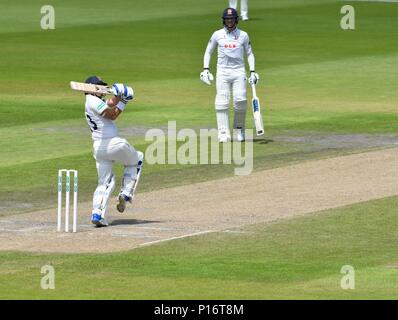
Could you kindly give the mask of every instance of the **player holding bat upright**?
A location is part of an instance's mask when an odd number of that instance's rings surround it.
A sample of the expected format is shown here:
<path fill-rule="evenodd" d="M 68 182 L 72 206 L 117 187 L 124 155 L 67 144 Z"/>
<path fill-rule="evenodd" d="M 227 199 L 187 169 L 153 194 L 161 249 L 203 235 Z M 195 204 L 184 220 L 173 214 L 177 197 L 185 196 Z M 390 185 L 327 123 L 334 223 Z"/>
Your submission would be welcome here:
<path fill-rule="evenodd" d="M 118 131 L 114 121 L 123 111 L 128 101 L 132 100 L 134 96 L 133 89 L 123 84 L 115 84 L 104 92 L 86 91 L 85 113 L 86 119 L 92 133 L 93 145 L 93 155 L 96 161 L 96 165 L 98 174 L 98 185 L 94 193 L 93 200 L 93 208 L 91 220 L 94 225 L 98 227 L 108 226 L 105 216 L 108 201 L 115 187 L 115 177 L 113 171 L 113 166 L 114 162 L 120 162 L 124 165 L 122 185 L 118 198 L 117 211 L 123 212 L 126 206 L 126 202 L 131 202 L 140 177 L 144 156 L 142 152 L 137 151 L 129 144 L 127 140 L 118 136 Z M 98 85 L 100 87 L 108 85 L 98 77 L 94 76 L 86 79 L 86 84 Z M 103 100 L 106 93 L 115 95 L 107 100 Z M 81 89 L 78 90 L 84 91 L 85 87 L 91 88 L 80 83 Z"/>
<path fill-rule="evenodd" d="M 231 90 L 233 95 L 234 115 L 234 138 L 238 141 L 244 141 L 245 120 L 247 107 L 246 74 L 244 59 L 245 51 L 250 69 L 249 84 L 258 84 L 259 76 L 255 71 L 255 60 L 248 34 L 237 28 L 239 17 L 236 10 L 232 8 L 228 8 L 224 10 L 222 17 L 224 28 L 214 32 L 208 44 L 204 57 L 204 68 L 200 75 L 200 79 L 206 84 L 211 85 L 211 82 L 214 78 L 209 69 L 211 56 L 215 48 L 218 47 L 218 58 L 217 65 L 215 106 L 218 130 L 218 138 L 219 142 L 227 142 L 231 140 L 231 136 L 229 128 L 229 107 Z"/>

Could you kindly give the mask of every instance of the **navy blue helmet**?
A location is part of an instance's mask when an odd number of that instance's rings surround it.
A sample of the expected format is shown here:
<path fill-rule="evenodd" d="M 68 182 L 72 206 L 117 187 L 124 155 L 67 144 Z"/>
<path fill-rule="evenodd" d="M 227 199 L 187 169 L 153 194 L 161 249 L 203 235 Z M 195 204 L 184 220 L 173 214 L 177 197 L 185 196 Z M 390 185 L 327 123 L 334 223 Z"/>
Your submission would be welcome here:
<path fill-rule="evenodd" d="M 228 8 L 224 10 L 222 17 L 224 24 L 226 19 L 234 18 L 236 23 L 238 23 L 239 19 L 239 16 L 237 12 L 234 8 Z"/>
<path fill-rule="evenodd" d="M 87 78 L 85 82 L 86 83 L 91 84 L 102 85 L 107 86 L 107 82 L 106 84 L 100 77 L 96 76 L 92 76 L 88 78 Z"/>

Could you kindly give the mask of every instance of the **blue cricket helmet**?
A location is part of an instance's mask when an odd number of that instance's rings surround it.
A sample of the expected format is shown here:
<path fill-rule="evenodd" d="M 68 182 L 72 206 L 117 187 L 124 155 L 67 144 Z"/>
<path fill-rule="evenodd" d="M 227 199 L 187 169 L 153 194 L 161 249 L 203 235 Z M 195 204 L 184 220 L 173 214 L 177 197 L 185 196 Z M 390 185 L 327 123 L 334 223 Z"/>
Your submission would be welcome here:
<path fill-rule="evenodd" d="M 90 77 L 86 79 L 85 83 L 89 84 L 102 85 L 107 86 L 107 82 L 106 84 L 100 77 L 96 76 L 90 76 Z"/>
<path fill-rule="evenodd" d="M 239 16 L 237 11 L 233 8 L 226 8 L 223 13 L 222 18 L 225 23 L 225 19 L 234 18 L 236 22 L 237 23 L 239 19 Z"/>

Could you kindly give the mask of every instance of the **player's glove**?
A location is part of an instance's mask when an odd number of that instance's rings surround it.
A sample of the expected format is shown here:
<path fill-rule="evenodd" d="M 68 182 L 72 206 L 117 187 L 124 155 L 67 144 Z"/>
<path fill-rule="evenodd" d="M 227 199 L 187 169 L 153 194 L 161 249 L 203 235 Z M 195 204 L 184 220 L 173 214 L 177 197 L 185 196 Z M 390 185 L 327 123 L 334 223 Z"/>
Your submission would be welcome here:
<path fill-rule="evenodd" d="M 204 69 L 200 74 L 200 80 L 203 82 L 208 85 L 211 85 L 211 81 L 215 80 L 214 79 L 214 76 L 212 75 L 208 69 Z"/>
<path fill-rule="evenodd" d="M 259 83 L 260 78 L 258 74 L 254 71 L 251 71 L 250 76 L 248 80 L 249 84 L 250 84 L 253 85 L 251 84 L 257 85 L 258 81 Z"/>
<path fill-rule="evenodd" d="M 126 89 L 125 90 L 121 96 L 121 101 L 124 101 L 122 102 L 127 103 L 129 101 L 134 99 L 134 92 L 132 88 L 131 87 L 127 87 L 125 86 Z"/>
<path fill-rule="evenodd" d="M 127 88 L 124 84 L 120 83 L 117 83 L 112 85 L 112 92 L 115 96 L 120 97 L 126 92 L 127 92 Z"/>

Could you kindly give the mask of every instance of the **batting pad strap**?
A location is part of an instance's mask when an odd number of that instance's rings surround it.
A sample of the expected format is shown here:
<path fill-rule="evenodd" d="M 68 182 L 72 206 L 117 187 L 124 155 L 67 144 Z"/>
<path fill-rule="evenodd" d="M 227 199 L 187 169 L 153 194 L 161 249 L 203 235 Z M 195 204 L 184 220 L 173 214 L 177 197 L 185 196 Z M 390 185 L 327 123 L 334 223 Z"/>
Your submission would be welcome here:
<path fill-rule="evenodd" d="M 121 101 L 115 106 L 122 111 L 124 111 L 126 103 L 125 103 Z"/>

